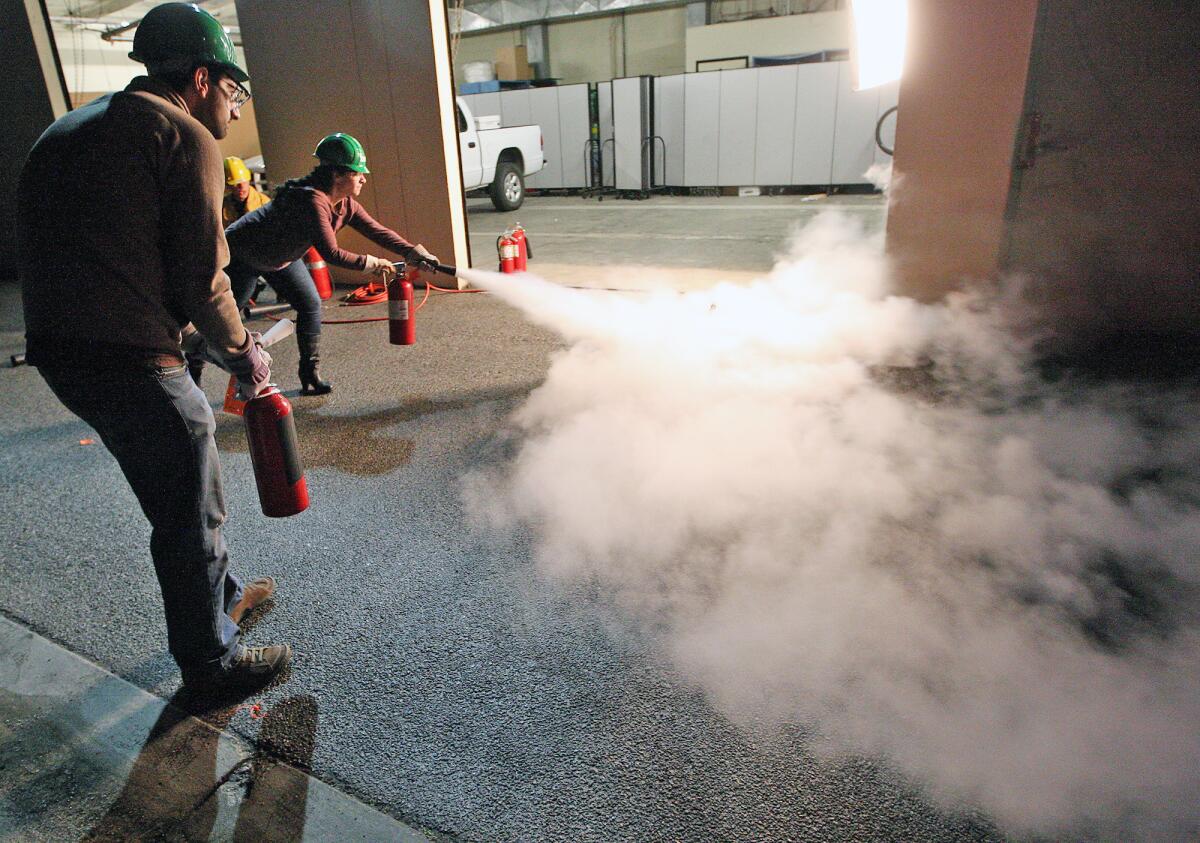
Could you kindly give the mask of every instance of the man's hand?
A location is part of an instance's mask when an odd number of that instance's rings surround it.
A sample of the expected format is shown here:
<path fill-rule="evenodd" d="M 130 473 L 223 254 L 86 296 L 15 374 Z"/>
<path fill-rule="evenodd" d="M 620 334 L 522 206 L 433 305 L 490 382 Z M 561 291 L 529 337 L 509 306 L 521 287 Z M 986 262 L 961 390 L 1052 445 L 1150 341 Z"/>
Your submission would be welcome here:
<path fill-rule="evenodd" d="M 181 329 L 181 348 L 187 357 L 203 357 L 207 352 L 207 343 L 203 335 L 198 332 L 190 322 Z"/>
<path fill-rule="evenodd" d="M 227 357 L 225 361 L 228 369 L 237 379 L 241 393 L 249 398 L 255 397 L 270 381 L 270 372 L 271 356 L 260 346 L 261 334 L 249 332 L 243 346 L 236 355 Z"/>
<path fill-rule="evenodd" d="M 391 262 L 384 258 L 372 255 L 367 255 L 367 263 L 365 268 L 365 272 L 386 276 L 395 272 L 395 268 Z"/>

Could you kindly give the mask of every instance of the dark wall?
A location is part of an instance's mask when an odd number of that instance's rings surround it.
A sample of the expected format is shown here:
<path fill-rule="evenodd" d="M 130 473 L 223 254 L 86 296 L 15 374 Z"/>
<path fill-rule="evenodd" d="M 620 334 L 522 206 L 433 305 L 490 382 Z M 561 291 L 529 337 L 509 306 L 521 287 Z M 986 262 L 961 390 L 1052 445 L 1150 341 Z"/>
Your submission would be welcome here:
<path fill-rule="evenodd" d="M 1022 127 L 1018 137 L 1002 267 L 1033 273 L 1037 292 L 1058 323 L 1084 340 L 1125 333 L 1200 332 L 1200 192 L 1196 161 L 1200 146 L 1200 6 L 1193 0 L 1107 0 L 1042 0 L 1036 27 Z"/>
<path fill-rule="evenodd" d="M 15 248 L 14 229 L 16 184 L 25 156 L 44 129 L 66 110 L 66 94 L 44 20 L 39 18 L 30 23 L 26 3 L 21 0 L 0 0 L 0 54 L 5 55 L 5 66 L 0 87 L 0 114 L 4 114 L 4 129 L 0 134 L 0 276 L 11 277 Z M 39 33 L 43 49 L 40 54 L 34 31 Z M 47 76 L 51 79 L 48 91 Z"/>

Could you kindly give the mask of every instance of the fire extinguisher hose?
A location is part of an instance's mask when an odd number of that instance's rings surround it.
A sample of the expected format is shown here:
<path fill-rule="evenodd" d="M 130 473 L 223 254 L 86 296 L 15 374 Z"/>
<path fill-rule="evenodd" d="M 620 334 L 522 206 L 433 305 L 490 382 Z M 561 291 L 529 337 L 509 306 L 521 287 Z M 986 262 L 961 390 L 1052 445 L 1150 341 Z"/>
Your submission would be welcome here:
<path fill-rule="evenodd" d="M 351 307 L 387 303 L 387 285 L 373 279 L 366 284 L 359 287 L 342 297 L 342 303 L 338 307 Z M 442 287 L 425 280 L 425 293 L 421 300 L 414 308 L 414 312 L 418 311 L 425 305 L 432 291 L 449 294 L 472 293 L 483 293 L 488 291 L 479 289 L 462 290 Z M 389 316 L 354 318 L 352 319 L 321 319 L 321 325 L 370 323 L 389 320 Z M 421 268 L 454 276 L 456 267 L 442 264 L 430 265 Z M 281 318 L 265 313 L 269 319 L 277 321 Z"/>

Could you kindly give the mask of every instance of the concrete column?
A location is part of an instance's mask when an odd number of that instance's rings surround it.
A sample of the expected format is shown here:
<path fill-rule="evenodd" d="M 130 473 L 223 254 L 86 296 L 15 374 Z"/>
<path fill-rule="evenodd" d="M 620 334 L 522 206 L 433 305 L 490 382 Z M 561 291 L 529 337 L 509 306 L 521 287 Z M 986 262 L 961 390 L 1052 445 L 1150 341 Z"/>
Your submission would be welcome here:
<path fill-rule="evenodd" d="M 348 132 L 365 144 L 371 175 L 360 199 L 370 214 L 414 242 L 421 242 L 445 261 L 467 267 L 469 259 L 445 8 L 443 0 L 349 0 L 336 4 L 314 0 L 237 0 L 238 15 L 268 178 L 274 183 L 306 174 L 316 162 L 311 155 L 321 137 L 336 131 Z M 362 252 L 382 253 L 348 230 L 340 236 L 345 247 Z M 350 283 L 362 277 L 335 269 L 335 276 Z"/>
<path fill-rule="evenodd" d="M 1000 258 L 1014 149 L 1024 99 L 1038 0 L 1008 0 L 1002 3 L 961 3 L 942 0 L 911 0 L 905 69 L 900 89 L 893 167 L 900 180 L 890 198 L 886 246 L 897 267 L 900 291 L 921 300 L 935 301 L 966 278 L 985 278 L 996 272 Z"/>
<path fill-rule="evenodd" d="M 44 7 L 38 0 L 0 0 L 0 50 L 6 58 L 5 79 L 0 88 L 0 114 L 4 115 L 4 131 L 0 133 L 0 270 L 11 272 L 15 253 L 15 192 L 20 171 L 29 150 L 48 125 L 68 111 L 68 95 Z"/>

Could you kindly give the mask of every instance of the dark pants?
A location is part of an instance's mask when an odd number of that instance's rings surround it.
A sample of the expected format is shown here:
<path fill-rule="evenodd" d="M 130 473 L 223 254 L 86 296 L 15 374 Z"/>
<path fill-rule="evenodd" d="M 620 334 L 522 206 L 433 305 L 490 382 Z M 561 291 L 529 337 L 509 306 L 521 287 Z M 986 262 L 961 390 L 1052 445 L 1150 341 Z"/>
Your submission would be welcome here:
<path fill-rule="evenodd" d="M 321 301 L 314 282 L 303 261 L 298 260 L 277 271 L 258 272 L 235 258 L 226 269 L 239 310 L 245 306 L 252 294 L 258 277 L 263 277 L 279 297 L 295 308 L 297 315 L 296 333 L 312 335 L 319 334 L 321 330 Z"/>
<path fill-rule="evenodd" d="M 242 596 L 242 583 L 228 571 L 228 558 L 221 528 L 226 516 L 212 409 L 182 365 L 165 369 L 87 370 L 42 368 L 41 374 L 63 405 L 93 427 L 118 462 L 152 527 L 150 548 L 164 603 L 170 651 L 184 673 L 204 678 L 228 668 L 239 647 L 240 630 L 227 613 Z"/>

